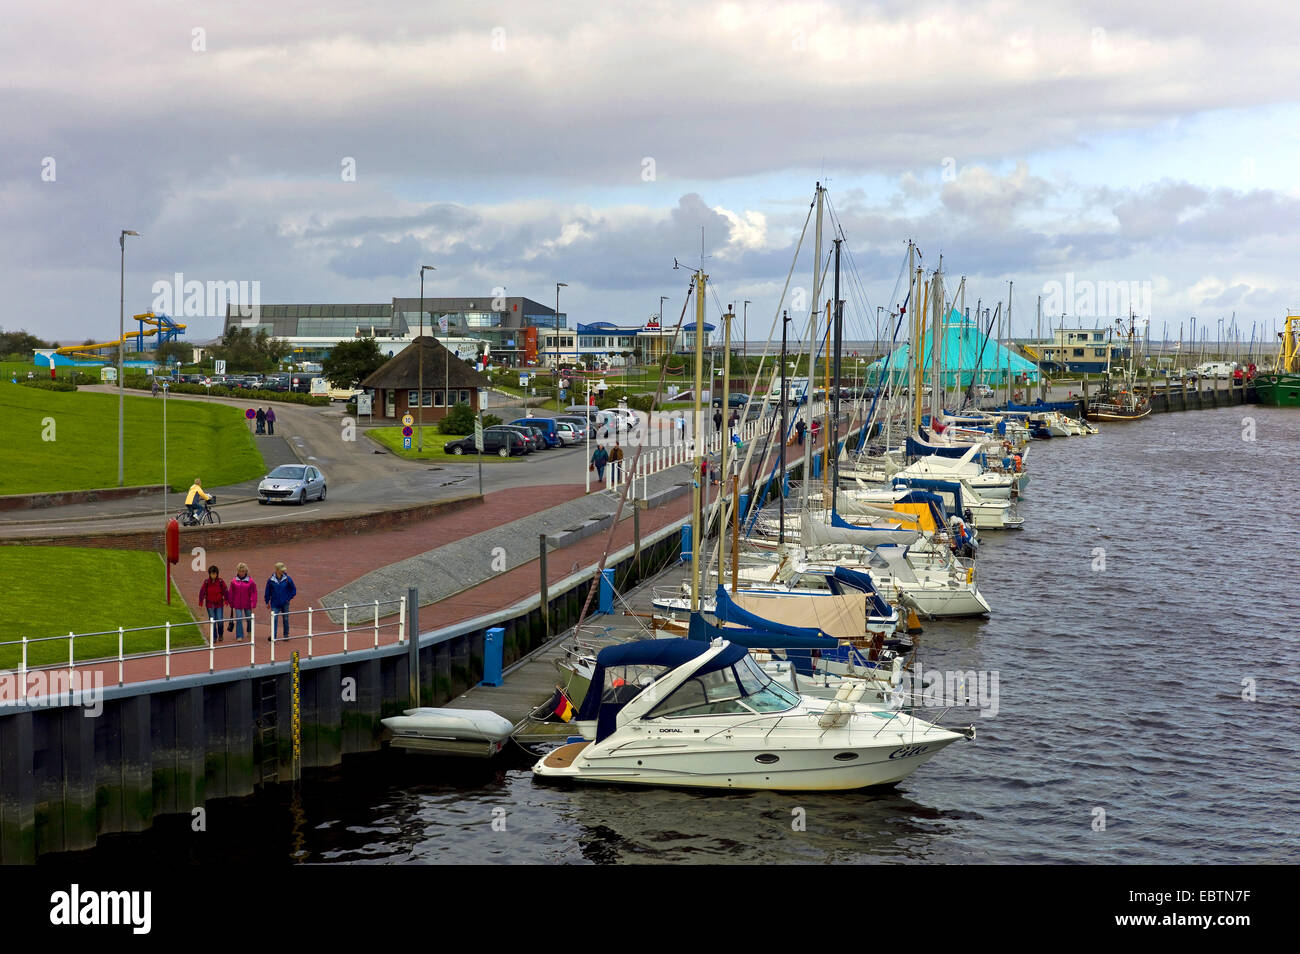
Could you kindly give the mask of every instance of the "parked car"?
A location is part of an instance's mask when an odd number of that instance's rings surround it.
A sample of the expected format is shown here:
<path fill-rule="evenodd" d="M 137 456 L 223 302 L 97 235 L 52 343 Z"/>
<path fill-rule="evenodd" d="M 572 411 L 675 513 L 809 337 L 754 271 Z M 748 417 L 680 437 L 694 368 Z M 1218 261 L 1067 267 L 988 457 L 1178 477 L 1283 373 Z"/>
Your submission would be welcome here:
<path fill-rule="evenodd" d="M 562 422 L 566 422 L 572 424 L 578 432 L 581 438 L 585 440 L 588 436 L 594 438 L 596 435 L 596 428 L 592 421 L 591 417 L 584 415 L 557 415 L 556 419 L 557 423 Z"/>
<path fill-rule="evenodd" d="M 525 453 L 531 453 L 545 448 L 545 441 L 541 434 L 532 428 L 518 427 L 511 425 L 493 425 L 485 429 L 485 434 L 490 430 L 506 430 L 517 434 L 523 438 L 526 448 Z"/>
<path fill-rule="evenodd" d="M 607 433 L 611 431 L 624 429 L 633 430 L 640 426 L 640 421 L 635 412 L 627 408 L 616 407 L 599 411 L 596 416 L 596 422 L 599 429 L 603 432 Z"/>
<path fill-rule="evenodd" d="M 511 424 L 518 426 L 540 427 L 549 447 L 559 447 L 562 443 L 556 427 L 556 422 L 553 418 L 533 417 L 527 417 L 512 421 Z"/>
<path fill-rule="evenodd" d="M 580 416 L 590 419 L 597 414 L 599 409 L 593 406 L 584 404 L 582 405 L 570 405 L 565 410 L 567 415 Z"/>
<path fill-rule="evenodd" d="M 729 408 L 737 408 L 745 406 L 749 400 L 748 394 L 737 392 L 729 393 L 727 402 Z M 714 408 L 720 408 L 722 404 L 722 399 L 720 394 L 711 401 Z"/>
<path fill-rule="evenodd" d="M 979 399 L 991 398 L 994 394 L 993 388 L 986 384 L 975 384 L 973 390 L 975 397 Z"/>
<path fill-rule="evenodd" d="M 556 419 L 555 424 L 557 433 L 562 443 L 566 446 L 573 446 L 585 440 L 588 428 L 580 424 L 576 425 L 568 421 Z"/>
<path fill-rule="evenodd" d="M 512 430 L 485 428 L 483 434 L 484 453 L 497 455 L 504 458 L 528 453 L 525 437 Z M 457 456 L 478 453 L 473 435 L 446 443 L 443 448 L 446 452 Z"/>
<path fill-rule="evenodd" d="M 547 438 L 546 430 L 539 424 L 527 420 L 529 419 L 520 419 L 528 423 L 512 422 L 513 426 L 521 427 L 535 435 L 536 441 L 535 447 L 540 450 L 550 448 L 559 444 L 553 445 Z"/>
<path fill-rule="evenodd" d="M 301 505 L 313 498 L 324 502 L 326 495 L 326 481 L 322 472 L 314 466 L 299 464 L 278 466 L 262 479 L 258 488 L 258 500 L 261 505 L 273 501 L 291 501 Z"/>

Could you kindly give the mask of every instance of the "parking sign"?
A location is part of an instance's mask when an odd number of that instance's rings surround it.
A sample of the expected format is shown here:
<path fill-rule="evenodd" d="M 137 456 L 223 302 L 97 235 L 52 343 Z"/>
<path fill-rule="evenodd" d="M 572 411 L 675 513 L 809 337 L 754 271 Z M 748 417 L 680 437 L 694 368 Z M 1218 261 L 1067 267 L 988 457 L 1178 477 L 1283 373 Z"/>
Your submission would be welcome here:
<path fill-rule="evenodd" d="M 474 425 L 474 442 L 476 448 L 481 454 L 484 448 L 483 433 L 483 426 L 481 420 L 476 419 Z"/>

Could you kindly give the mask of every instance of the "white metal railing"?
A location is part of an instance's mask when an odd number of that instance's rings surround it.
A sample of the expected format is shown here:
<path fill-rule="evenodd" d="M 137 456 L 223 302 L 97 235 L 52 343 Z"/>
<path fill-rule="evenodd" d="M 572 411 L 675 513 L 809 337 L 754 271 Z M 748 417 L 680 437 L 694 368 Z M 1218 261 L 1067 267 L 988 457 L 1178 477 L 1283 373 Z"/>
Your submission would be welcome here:
<path fill-rule="evenodd" d="M 162 624 L 79 634 L 70 632 L 66 636 L 30 637 L 0 643 L 0 648 L 19 646 L 19 685 L 16 697 L 20 703 L 28 698 L 28 672 L 66 670 L 69 674 L 69 685 L 75 684 L 72 674 L 80 667 L 117 666 L 117 685 L 125 685 L 126 663 L 163 657 L 164 679 L 172 678 L 172 657 L 206 652 L 208 656 L 208 673 L 215 672 L 216 652 L 236 652 L 248 648 L 248 668 L 258 665 L 256 653 L 256 617 L 251 613 L 246 619 L 249 631 L 246 640 L 220 644 L 216 640 L 218 625 L 224 631 L 234 618 L 226 615 L 220 621 L 207 619 L 174 624 L 167 620 Z M 298 647 L 305 642 L 307 660 L 315 657 L 315 640 L 342 635 L 342 654 L 361 648 L 378 648 L 382 632 L 395 632 L 398 645 L 407 640 L 406 599 L 388 599 L 361 604 L 314 608 L 278 614 L 270 610 L 268 623 L 271 627 L 269 659 L 262 664 L 275 664 L 277 644 L 299 640 Z M 117 655 L 76 659 L 76 640 L 117 635 Z M 68 647 L 67 662 L 30 665 L 31 646 L 66 640 Z M 163 632 L 163 649 L 128 653 L 124 651 L 125 635 L 131 632 Z M 173 630 L 195 627 L 202 640 L 200 645 L 173 647 Z M 276 629 L 295 616 L 306 617 L 306 633 L 275 638 Z M 323 611 L 332 628 L 317 630 L 315 616 Z M 342 624 L 335 627 L 329 613 L 342 613 Z M 332 655 L 341 651 L 331 647 L 323 654 Z"/>

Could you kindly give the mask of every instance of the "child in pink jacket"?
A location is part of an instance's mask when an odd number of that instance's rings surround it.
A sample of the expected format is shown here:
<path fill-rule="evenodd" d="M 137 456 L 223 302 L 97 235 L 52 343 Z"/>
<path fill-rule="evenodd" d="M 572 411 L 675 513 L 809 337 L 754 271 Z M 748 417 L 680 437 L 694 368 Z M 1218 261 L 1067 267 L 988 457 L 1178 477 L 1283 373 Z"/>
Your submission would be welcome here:
<path fill-rule="evenodd" d="M 229 602 L 235 629 L 236 641 L 244 641 L 244 622 L 248 621 L 250 639 L 252 634 L 252 624 L 251 615 L 256 606 L 257 596 L 257 584 L 250 578 L 247 564 L 240 562 L 237 567 L 236 576 L 229 584 Z"/>

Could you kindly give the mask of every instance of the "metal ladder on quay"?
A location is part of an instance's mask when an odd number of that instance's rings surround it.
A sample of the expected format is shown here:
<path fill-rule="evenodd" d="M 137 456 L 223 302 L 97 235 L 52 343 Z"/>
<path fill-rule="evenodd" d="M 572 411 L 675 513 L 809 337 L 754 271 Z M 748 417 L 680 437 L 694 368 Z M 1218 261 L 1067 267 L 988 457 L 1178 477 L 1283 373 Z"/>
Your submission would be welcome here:
<path fill-rule="evenodd" d="M 258 708 L 259 786 L 278 783 L 278 713 L 277 680 L 273 675 L 258 680 Z"/>

